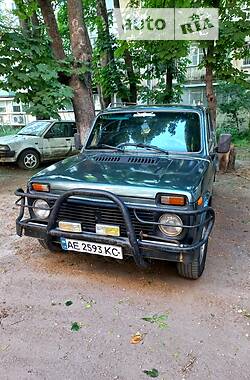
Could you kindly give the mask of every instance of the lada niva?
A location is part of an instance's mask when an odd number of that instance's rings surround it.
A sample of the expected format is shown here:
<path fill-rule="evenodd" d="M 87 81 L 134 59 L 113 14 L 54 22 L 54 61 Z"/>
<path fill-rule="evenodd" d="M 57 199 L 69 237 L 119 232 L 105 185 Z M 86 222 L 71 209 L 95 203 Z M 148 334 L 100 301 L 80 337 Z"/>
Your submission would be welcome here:
<path fill-rule="evenodd" d="M 16 193 L 20 207 L 20 213 L 17 219 L 17 234 L 37 238 L 42 245 L 51 251 L 74 251 L 103 256 L 121 261 L 128 256 L 132 256 L 136 264 L 143 268 L 147 267 L 152 259 L 175 262 L 180 276 L 194 280 L 200 277 L 205 266 L 209 236 L 213 227 L 215 214 L 211 204 L 217 164 L 217 145 L 209 114 L 205 108 L 196 106 L 169 105 L 167 106 L 131 106 L 111 107 L 98 114 L 79 154 L 52 165 L 32 177 L 28 183 L 27 190 L 18 189 Z"/>

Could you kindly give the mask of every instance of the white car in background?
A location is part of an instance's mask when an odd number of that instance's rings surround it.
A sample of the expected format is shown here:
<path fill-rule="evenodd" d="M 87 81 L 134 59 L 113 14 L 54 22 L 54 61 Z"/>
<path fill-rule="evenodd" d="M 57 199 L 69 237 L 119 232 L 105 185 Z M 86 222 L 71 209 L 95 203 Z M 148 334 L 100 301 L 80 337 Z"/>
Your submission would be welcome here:
<path fill-rule="evenodd" d="M 0 137 L 0 163 L 12 163 L 17 162 L 20 168 L 25 169 L 34 169 L 38 167 L 41 162 L 45 161 L 62 159 L 68 156 L 74 155 L 78 152 L 75 147 L 74 136 L 77 131 L 75 121 L 39 120 L 29 124 L 14 135 Z"/>

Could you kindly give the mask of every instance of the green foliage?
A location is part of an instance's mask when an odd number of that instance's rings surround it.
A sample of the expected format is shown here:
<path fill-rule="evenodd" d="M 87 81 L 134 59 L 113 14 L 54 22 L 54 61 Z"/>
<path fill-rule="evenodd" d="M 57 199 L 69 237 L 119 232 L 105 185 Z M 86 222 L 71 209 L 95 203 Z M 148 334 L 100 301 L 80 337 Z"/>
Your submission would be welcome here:
<path fill-rule="evenodd" d="M 249 124 L 248 128 L 240 132 L 238 131 L 236 127 L 235 122 L 232 118 L 226 118 L 226 119 L 221 125 L 220 124 L 216 130 L 217 139 L 219 138 L 220 134 L 228 133 L 232 135 L 232 141 L 238 146 L 249 146 L 250 142 L 250 126 Z"/>
<path fill-rule="evenodd" d="M 81 325 L 77 322 L 73 322 L 71 326 L 71 331 L 76 332 L 80 330 L 81 329 Z"/>
<path fill-rule="evenodd" d="M 250 53 L 246 43 L 246 38 L 249 34 L 249 22 L 247 19 L 247 13 L 243 10 L 247 3 L 243 0 L 215 0 L 193 0 L 190 5 L 197 7 L 214 7 L 219 8 L 219 39 L 216 41 L 200 41 L 199 45 L 205 52 L 204 60 L 200 63 L 200 68 L 207 66 L 209 64 L 212 66 L 213 72 L 216 79 L 234 83 L 242 84 L 246 83 L 248 75 L 233 64 L 233 59 L 243 59 Z"/>
<path fill-rule="evenodd" d="M 41 36 L 30 36 L 23 34 L 21 30 L 13 31 L 2 31 L 1 30 L 0 52 L 1 57 L 0 68 L 0 76 L 3 76 L 3 81 L 0 82 L 0 87 L 5 90 L 16 92 L 16 101 L 20 101 L 27 105 L 27 111 L 33 115 L 47 118 L 54 117 L 58 117 L 57 110 L 63 107 L 72 98 L 72 91 L 69 87 L 60 83 L 59 79 L 59 75 L 62 71 L 62 66 L 56 63 L 51 54 L 49 47 L 50 40 L 45 35 Z M 68 67 L 65 63 L 65 71 Z"/>
<path fill-rule="evenodd" d="M 168 327 L 167 321 L 168 319 L 168 315 L 166 314 L 161 315 L 155 314 L 151 317 L 145 317 L 141 319 L 150 323 L 155 324 L 160 328 L 163 329 Z"/>
<path fill-rule="evenodd" d="M 62 38 L 64 50 L 69 54 L 71 52 L 70 41 L 70 36 L 68 24 L 67 4 L 67 0 L 60 0 L 58 6 L 57 19 L 58 27 L 60 34 Z"/>
<path fill-rule="evenodd" d="M 250 110 L 250 83 L 244 87 L 241 85 L 233 83 L 221 83 L 218 89 L 218 94 L 223 95 L 222 101 L 218 104 L 221 112 L 229 115 L 233 115 L 238 112 L 244 110 Z"/>
<path fill-rule="evenodd" d="M 128 99 L 130 95 L 129 90 L 130 85 L 124 55 L 129 52 L 132 62 L 134 73 L 132 80 L 137 86 L 139 99 L 145 102 L 152 103 L 180 102 L 186 72 L 189 41 L 118 41 L 110 32 L 113 20 L 111 14 L 108 15 L 109 31 L 101 18 L 97 16 L 97 0 L 83 0 L 86 24 L 91 31 L 96 30 L 98 37 L 93 52 L 93 60 L 90 65 L 79 62 L 74 62 L 71 53 L 67 9 L 67 0 L 59 0 L 54 3 L 59 30 L 67 57 L 64 62 L 57 63 L 51 54 L 50 43 L 36 0 L 15 0 L 18 9 L 14 13 L 22 20 L 28 23 L 31 33 L 26 33 L 20 29 L 11 29 L 10 19 L 0 14 L 0 75 L 4 78 L 0 85 L 2 89 L 16 91 L 16 101 L 20 100 L 28 106 L 27 110 L 34 115 L 46 117 L 58 117 L 57 111 L 70 101 L 72 97 L 72 92 L 65 79 L 69 78 L 73 73 L 78 75 L 84 79 L 84 75 L 87 71 L 91 71 L 94 85 L 101 87 L 103 95 L 108 98 L 116 92 L 121 99 Z M 196 42 L 205 52 L 205 57 L 200 67 L 211 65 L 217 80 L 222 80 L 239 85 L 246 83 L 246 74 L 232 65 L 232 59 L 240 59 L 248 55 L 245 38 L 249 31 L 249 25 L 242 7 L 245 1 L 241 0 L 171 0 L 145 0 L 139 3 L 146 7 L 219 7 L 220 15 L 220 38 L 217 42 L 205 41 Z M 232 101 L 220 106 L 221 111 L 227 114 L 230 120 L 242 110 L 240 103 L 247 103 L 237 95 Z M 40 27 L 33 32 L 33 27 L 30 20 L 35 11 L 40 21 Z M 130 1 L 135 6 L 140 4 L 136 1 Z M 237 123 L 241 121 L 238 116 Z M 152 89 L 149 85 L 153 83 Z"/>
<path fill-rule="evenodd" d="M 143 372 L 148 376 L 152 378 L 155 378 L 159 376 L 159 371 L 155 368 L 150 369 L 152 370 L 144 370 Z"/>
<path fill-rule="evenodd" d="M 221 112 L 226 115 L 226 119 L 220 127 L 218 133 L 224 132 L 225 133 L 230 133 L 234 139 L 239 138 L 248 133 L 242 126 L 245 118 L 241 116 L 248 116 L 248 123 L 249 121 L 250 97 L 250 86 L 249 84 L 244 87 L 238 84 L 232 83 L 222 83 L 218 88 L 217 92 L 219 100 L 218 102 L 218 106 Z"/>
<path fill-rule="evenodd" d="M 8 125 L 0 125 L 0 136 L 4 136 L 13 135 L 17 133 L 20 129 L 21 128 L 14 128 Z"/>
<path fill-rule="evenodd" d="M 68 301 L 65 301 L 65 306 L 70 306 L 74 303 L 70 300 L 66 300 Z"/>

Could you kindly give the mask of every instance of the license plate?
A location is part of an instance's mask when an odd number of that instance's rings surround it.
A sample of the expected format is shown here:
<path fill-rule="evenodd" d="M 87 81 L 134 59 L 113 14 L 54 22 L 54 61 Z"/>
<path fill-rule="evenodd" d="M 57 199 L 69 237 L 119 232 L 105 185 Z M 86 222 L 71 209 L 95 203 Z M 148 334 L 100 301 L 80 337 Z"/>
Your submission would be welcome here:
<path fill-rule="evenodd" d="M 84 252 L 92 254 L 101 255 L 107 257 L 109 257 L 119 259 L 123 259 L 122 247 L 121 247 L 110 245 L 96 243 L 85 241 L 62 238 L 61 239 L 61 245 L 63 250 L 70 251 Z"/>

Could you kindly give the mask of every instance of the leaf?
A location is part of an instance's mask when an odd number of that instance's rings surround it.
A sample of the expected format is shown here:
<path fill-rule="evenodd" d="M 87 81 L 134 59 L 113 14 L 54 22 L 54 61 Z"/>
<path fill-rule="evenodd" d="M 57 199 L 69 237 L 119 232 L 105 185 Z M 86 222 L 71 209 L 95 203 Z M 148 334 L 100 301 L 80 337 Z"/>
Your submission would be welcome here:
<path fill-rule="evenodd" d="M 90 302 L 89 302 L 85 304 L 85 308 L 88 309 L 92 307 L 92 303 Z"/>
<path fill-rule="evenodd" d="M 154 322 L 152 317 L 143 317 L 142 320 L 144 320 L 148 322 L 153 323 Z"/>
<path fill-rule="evenodd" d="M 78 331 L 79 331 L 81 327 L 81 325 L 77 322 L 73 322 L 71 326 L 71 331 L 75 331 L 73 332 Z"/>
<path fill-rule="evenodd" d="M 154 323 L 159 327 L 157 328 L 163 329 L 168 327 L 167 318 L 168 320 L 168 315 L 166 314 L 159 315 L 155 314 L 151 317 L 145 317 L 141 319 L 150 323 Z"/>
<path fill-rule="evenodd" d="M 152 370 L 145 370 L 143 371 L 146 375 L 150 377 L 155 378 L 159 376 L 159 371 L 155 368 L 150 369 Z"/>
<path fill-rule="evenodd" d="M 70 300 L 66 300 L 68 301 L 65 301 L 65 306 L 70 306 L 74 303 Z"/>
<path fill-rule="evenodd" d="M 88 309 L 92 308 L 95 303 L 96 303 L 95 300 L 89 300 L 91 301 L 87 301 L 85 304 L 85 308 Z"/>
<path fill-rule="evenodd" d="M 130 342 L 132 344 L 137 344 L 143 341 L 143 335 L 140 333 L 138 332 L 132 336 Z"/>

